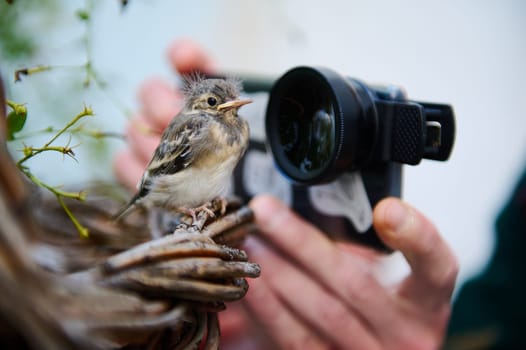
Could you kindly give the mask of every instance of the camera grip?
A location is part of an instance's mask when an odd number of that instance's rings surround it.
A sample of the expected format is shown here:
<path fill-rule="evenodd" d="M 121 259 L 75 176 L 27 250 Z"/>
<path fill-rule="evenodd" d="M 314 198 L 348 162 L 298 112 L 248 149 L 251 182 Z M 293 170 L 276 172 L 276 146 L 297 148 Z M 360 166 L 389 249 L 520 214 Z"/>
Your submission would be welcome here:
<path fill-rule="evenodd" d="M 441 161 L 447 160 L 452 152 L 455 130 L 454 115 L 451 106 L 447 105 L 424 103 L 409 101 L 377 101 L 376 105 L 379 113 L 384 119 L 384 134 L 385 142 L 382 151 L 381 159 L 412 165 L 418 165 L 423 158 Z"/>

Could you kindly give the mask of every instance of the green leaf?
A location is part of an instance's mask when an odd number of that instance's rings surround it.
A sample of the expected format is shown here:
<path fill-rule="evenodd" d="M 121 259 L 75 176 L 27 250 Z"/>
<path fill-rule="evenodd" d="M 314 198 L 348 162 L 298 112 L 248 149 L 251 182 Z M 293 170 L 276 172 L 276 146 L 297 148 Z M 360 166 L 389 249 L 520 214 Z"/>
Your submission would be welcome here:
<path fill-rule="evenodd" d="M 90 18 L 90 14 L 87 10 L 81 9 L 80 9 L 76 11 L 76 14 L 79 19 L 83 21 L 88 21 Z"/>
<path fill-rule="evenodd" d="M 7 117 L 7 135 L 8 133 L 7 140 L 15 140 L 14 134 L 21 131 L 26 123 L 27 115 L 27 108 L 17 108 L 9 113 Z"/>

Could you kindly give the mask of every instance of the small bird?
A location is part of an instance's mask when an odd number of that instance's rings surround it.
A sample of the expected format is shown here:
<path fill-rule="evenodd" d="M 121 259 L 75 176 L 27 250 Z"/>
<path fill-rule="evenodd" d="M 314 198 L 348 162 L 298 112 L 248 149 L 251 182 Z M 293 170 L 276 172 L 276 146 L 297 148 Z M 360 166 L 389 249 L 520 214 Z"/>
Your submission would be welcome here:
<path fill-rule="evenodd" d="M 138 185 L 138 190 L 127 205 L 116 214 L 115 219 L 119 220 L 138 207 L 149 209 L 160 208 L 171 210 L 189 215 L 195 220 L 197 213 L 203 210 L 214 216 L 207 206 L 215 199 L 219 197 L 228 184 L 234 168 L 247 149 L 249 137 L 249 124 L 238 116 L 238 108 L 253 101 L 249 99 L 240 99 L 241 82 L 234 79 L 208 79 L 198 76 L 186 78 L 183 90 L 185 101 L 182 110 L 170 123 L 163 133 L 160 141 Z M 221 198 L 222 209 L 224 212 L 225 200 Z"/>

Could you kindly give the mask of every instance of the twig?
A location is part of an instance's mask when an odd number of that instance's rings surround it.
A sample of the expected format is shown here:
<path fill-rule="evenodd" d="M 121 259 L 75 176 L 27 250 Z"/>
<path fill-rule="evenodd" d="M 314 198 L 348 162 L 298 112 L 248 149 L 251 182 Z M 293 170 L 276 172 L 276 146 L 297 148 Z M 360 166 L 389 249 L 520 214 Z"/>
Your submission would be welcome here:
<path fill-rule="evenodd" d="M 47 184 L 40 180 L 25 167 L 19 166 L 21 170 L 31 181 L 37 185 L 46 189 L 53 193 L 56 197 L 61 206 L 68 216 L 81 236 L 85 238 L 89 236 L 89 232 L 87 228 L 81 225 L 79 221 L 75 217 L 64 202 L 63 198 L 69 198 L 82 201 L 86 200 L 86 193 L 82 191 L 78 192 L 73 192 L 63 191 L 57 188 Z"/>
<path fill-rule="evenodd" d="M 94 115 L 93 110 L 89 107 L 85 106 L 83 110 L 78 114 L 65 126 L 56 133 L 43 147 L 39 148 L 34 148 L 32 152 L 25 153 L 25 156 L 18 161 L 17 165 L 20 169 L 25 161 L 47 150 L 51 150 L 50 145 L 61 135 L 74 125 L 82 118 L 86 116 L 90 116 Z"/>
<path fill-rule="evenodd" d="M 96 129 L 85 129 L 83 125 L 81 125 L 70 129 L 66 132 L 73 135 L 82 135 L 90 137 L 96 139 L 114 138 L 123 140 L 127 137 L 123 133 L 107 131 L 103 131 Z M 33 137 L 37 135 L 42 134 L 56 133 L 59 129 L 50 126 L 43 129 L 32 131 L 27 132 L 21 135 L 17 135 L 16 139 L 21 140 Z"/>
<path fill-rule="evenodd" d="M 132 116 L 132 112 L 124 103 L 123 104 L 109 88 L 105 81 L 101 79 L 98 73 L 93 66 L 93 49 L 92 45 L 93 29 L 93 24 L 92 15 L 94 7 L 93 0 L 86 0 L 85 9 L 77 11 L 78 18 L 83 21 L 85 25 L 85 31 L 84 40 L 86 56 L 86 63 L 83 65 L 86 73 L 86 77 L 84 81 L 84 86 L 87 87 L 91 85 L 91 81 L 93 81 L 99 89 L 107 94 L 109 100 L 120 110 L 122 114 L 128 117 Z"/>
<path fill-rule="evenodd" d="M 59 195 L 56 195 L 57 199 L 65 212 L 70 219 L 81 236 L 81 237 L 86 238 L 89 236 L 89 232 L 87 228 L 81 225 L 80 223 L 72 213 L 65 203 L 63 199 L 63 196 Z"/>
<path fill-rule="evenodd" d="M 27 76 L 33 74 L 50 70 L 54 67 L 47 65 L 39 65 L 39 66 L 27 68 L 24 68 L 16 70 L 14 74 L 14 78 L 15 82 L 19 82 L 22 80 L 21 77 L 22 75 Z"/>
<path fill-rule="evenodd" d="M 24 166 L 21 170 L 32 182 L 41 187 L 45 188 L 57 196 L 67 198 L 83 201 L 86 199 L 86 193 L 83 191 L 76 192 L 72 192 L 64 191 L 52 186 L 45 183 L 39 179 L 26 168 Z"/>
<path fill-rule="evenodd" d="M 40 147 L 25 146 L 23 150 L 22 150 L 25 155 L 28 155 L 36 152 L 40 153 L 46 151 L 53 151 L 61 153 L 69 156 L 73 159 L 75 159 L 75 154 L 73 151 L 73 147 L 65 146 L 56 146 Z"/>

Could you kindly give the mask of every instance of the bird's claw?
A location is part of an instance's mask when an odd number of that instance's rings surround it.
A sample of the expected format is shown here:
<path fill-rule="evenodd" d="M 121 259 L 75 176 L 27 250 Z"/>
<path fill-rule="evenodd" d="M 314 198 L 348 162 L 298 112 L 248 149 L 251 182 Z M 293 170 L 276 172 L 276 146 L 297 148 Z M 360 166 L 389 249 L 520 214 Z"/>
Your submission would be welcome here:
<path fill-rule="evenodd" d="M 181 207 L 176 210 L 185 215 L 192 220 L 191 224 L 188 223 L 188 225 L 200 229 L 205 223 L 209 218 L 216 218 L 218 211 L 222 217 L 226 212 L 228 202 L 225 198 L 219 197 L 198 207 L 193 208 Z"/>

